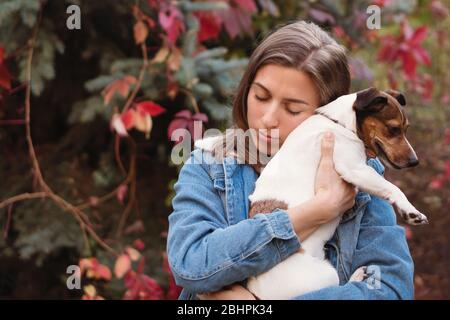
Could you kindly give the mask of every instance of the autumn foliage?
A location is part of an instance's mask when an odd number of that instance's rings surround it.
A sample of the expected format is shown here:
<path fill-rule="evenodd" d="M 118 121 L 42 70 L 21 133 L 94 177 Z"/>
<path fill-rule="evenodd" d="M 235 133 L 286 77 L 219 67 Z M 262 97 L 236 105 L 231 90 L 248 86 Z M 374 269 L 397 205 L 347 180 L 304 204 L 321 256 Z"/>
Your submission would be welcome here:
<path fill-rule="evenodd" d="M 207 128 L 226 129 L 231 123 L 230 103 L 235 89 L 257 40 L 279 24 L 296 19 L 312 20 L 330 32 L 334 38 L 349 49 L 353 91 L 372 86 L 401 90 L 406 94 L 411 127 L 408 136 L 422 162 L 418 168 L 400 173 L 387 171 L 386 176 L 404 190 L 413 203 L 430 217 L 431 225 L 425 228 L 405 228 L 416 265 L 416 298 L 449 298 L 448 256 L 450 205 L 450 161 L 449 100 L 449 10 L 446 1 L 401 2 L 392 0 L 374 1 L 314 1 L 274 0 L 92 1 L 81 4 L 82 30 L 69 31 L 65 25 L 66 15 L 65 1 L 7 0 L 0 3 L 0 171 L 4 180 L 0 189 L 0 225 L 4 228 L 0 242 L 0 274 L 12 274 L 6 269 L 9 263 L 18 275 L 13 277 L 10 286 L 0 286 L 0 297 L 39 298 L 47 292 L 50 298 L 101 299 L 176 299 L 182 289 L 176 285 L 164 252 L 173 188 L 180 167 L 170 162 L 170 149 L 183 139 L 195 139 L 194 122 L 201 123 L 201 131 Z M 68 265 L 79 265 L 82 290 L 69 291 L 62 280 Z M 368 4 L 375 4 L 383 9 L 381 30 L 369 30 L 365 24 Z M 51 275 L 52 290 L 45 290 L 35 278 Z M 20 267 L 24 260 L 36 266 L 36 277 Z M 28 292 L 17 290 L 25 282 L 33 283 L 36 289 Z M 173 138 L 177 129 L 185 129 L 191 136 Z"/>

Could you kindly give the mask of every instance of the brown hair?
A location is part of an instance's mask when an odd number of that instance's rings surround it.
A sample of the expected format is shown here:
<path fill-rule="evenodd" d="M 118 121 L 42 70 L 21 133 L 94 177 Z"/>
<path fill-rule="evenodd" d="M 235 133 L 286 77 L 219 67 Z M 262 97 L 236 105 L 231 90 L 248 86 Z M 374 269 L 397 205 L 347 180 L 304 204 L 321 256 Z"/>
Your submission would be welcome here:
<path fill-rule="evenodd" d="M 232 110 L 234 129 L 249 130 L 247 118 L 247 97 L 251 85 L 259 68 L 268 64 L 273 64 L 291 67 L 308 74 L 315 85 L 320 98 L 320 105 L 324 105 L 343 95 L 348 94 L 350 89 L 350 75 L 345 48 L 337 43 L 336 41 L 317 25 L 303 21 L 298 21 L 277 28 L 265 37 L 252 53 L 247 67 L 243 75 L 232 102 Z M 224 135 L 224 138 L 215 145 L 213 154 L 227 156 L 232 150 L 225 148 L 225 141 L 231 138 Z M 248 151 L 243 161 L 248 162 Z"/>

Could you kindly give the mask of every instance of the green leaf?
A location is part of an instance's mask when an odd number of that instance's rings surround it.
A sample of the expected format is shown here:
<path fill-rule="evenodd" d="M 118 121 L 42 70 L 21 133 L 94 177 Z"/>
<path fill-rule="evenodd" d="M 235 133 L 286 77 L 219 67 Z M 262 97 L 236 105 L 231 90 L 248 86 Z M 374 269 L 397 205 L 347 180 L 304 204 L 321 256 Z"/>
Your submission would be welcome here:
<path fill-rule="evenodd" d="M 202 102 L 202 104 L 209 113 L 213 119 L 218 120 L 226 120 L 231 119 L 231 113 L 232 109 L 229 107 L 216 101 L 215 99 L 207 99 Z"/>
<path fill-rule="evenodd" d="M 90 92 L 95 92 L 101 90 L 103 90 L 107 85 L 115 80 L 122 78 L 125 74 L 119 73 L 118 74 L 110 75 L 101 75 L 93 79 L 86 81 L 84 85 L 85 89 Z"/>
<path fill-rule="evenodd" d="M 203 83 L 198 83 L 194 85 L 192 89 L 194 94 L 197 98 L 201 99 L 209 97 L 213 94 L 213 89 L 209 84 Z"/>
<path fill-rule="evenodd" d="M 34 52 L 31 69 L 31 88 L 33 95 L 38 96 L 43 92 L 46 81 L 53 80 L 55 76 L 54 62 L 55 58 L 55 51 L 57 50 L 60 52 L 64 51 L 64 46 L 54 33 L 43 28 L 39 33 L 36 41 L 36 45 Z M 19 78 L 22 82 L 26 82 L 27 57 L 25 57 L 20 60 L 19 65 L 20 73 Z"/>
<path fill-rule="evenodd" d="M 139 73 L 138 72 L 142 66 L 142 59 L 134 58 L 126 58 L 128 59 L 123 59 L 117 60 L 111 65 L 110 72 L 113 74 L 119 72 L 121 72 L 125 74 L 131 74 L 129 73 L 135 74 Z"/>
<path fill-rule="evenodd" d="M 196 74 L 195 64 L 193 59 L 188 57 L 185 57 L 182 61 L 181 66 L 179 70 L 176 74 L 175 77 L 179 83 L 183 86 L 187 88 L 191 88 L 198 80 L 197 73 Z"/>
<path fill-rule="evenodd" d="M 98 96 L 94 96 L 84 101 L 80 101 L 74 104 L 71 112 L 68 118 L 68 123 L 73 124 L 79 122 L 84 123 L 89 122 L 94 120 L 97 115 L 102 116 L 107 122 L 112 116 L 112 108 L 103 105 L 103 100 Z"/>
<path fill-rule="evenodd" d="M 7 20 L 10 16 L 20 11 L 23 12 L 29 12 L 24 15 L 21 14 L 22 21 L 29 26 L 33 26 L 29 24 L 31 18 L 27 15 L 29 14 L 32 15 L 34 11 L 35 18 L 40 7 L 40 3 L 39 0 L 3 0 L 0 4 L 0 27 L 3 22 Z"/>
<path fill-rule="evenodd" d="M 225 10 L 229 9 L 229 5 L 225 2 L 201 2 L 183 1 L 185 2 L 180 2 L 179 6 L 181 10 L 188 12 L 195 11 L 206 11 L 221 10 Z"/>
<path fill-rule="evenodd" d="M 228 51 L 228 49 L 224 47 L 219 47 L 217 48 L 210 49 L 202 52 L 197 55 L 196 54 L 195 61 L 197 63 L 201 62 L 204 60 L 223 57 Z"/>

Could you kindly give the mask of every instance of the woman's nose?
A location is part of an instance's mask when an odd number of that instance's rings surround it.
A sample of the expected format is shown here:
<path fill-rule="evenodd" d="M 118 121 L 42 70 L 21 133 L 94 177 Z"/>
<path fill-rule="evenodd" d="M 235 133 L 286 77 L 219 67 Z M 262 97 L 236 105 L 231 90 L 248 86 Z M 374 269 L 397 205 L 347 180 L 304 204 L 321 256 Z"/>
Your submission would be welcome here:
<path fill-rule="evenodd" d="M 263 115 L 262 120 L 263 123 L 266 128 L 273 128 L 278 126 L 278 106 L 274 103 L 270 105 L 270 106 Z"/>

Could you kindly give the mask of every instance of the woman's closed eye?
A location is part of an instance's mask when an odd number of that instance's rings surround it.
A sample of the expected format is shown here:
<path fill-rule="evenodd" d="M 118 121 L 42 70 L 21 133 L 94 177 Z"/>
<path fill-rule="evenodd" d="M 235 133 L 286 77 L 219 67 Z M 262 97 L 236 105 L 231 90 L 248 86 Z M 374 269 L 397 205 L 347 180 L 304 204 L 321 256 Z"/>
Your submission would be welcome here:
<path fill-rule="evenodd" d="M 257 100 L 263 102 L 270 100 L 270 96 L 260 96 L 256 94 L 255 93 L 254 98 Z M 294 115 L 298 115 L 303 111 L 297 111 L 290 108 L 287 104 L 285 110 L 290 114 L 296 116 Z"/>
<path fill-rule="evenodd" d="M 256 100 L 261 101 L 266 101 L 270 99 L 270 97 L 259 96 L 255 94 L 254 96 Z"/>
<path fill-rule="evenodd" d="M 303 111 L 298 111 L 290 110 L 288 107 L 286 110 L 289 114 L 294 115 L 298 115 Z"/>

